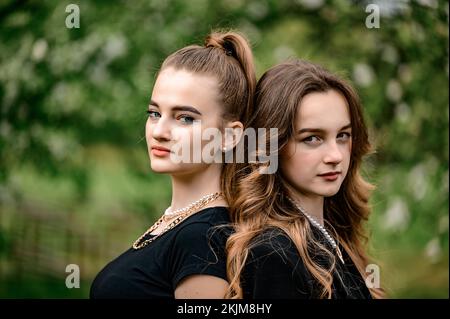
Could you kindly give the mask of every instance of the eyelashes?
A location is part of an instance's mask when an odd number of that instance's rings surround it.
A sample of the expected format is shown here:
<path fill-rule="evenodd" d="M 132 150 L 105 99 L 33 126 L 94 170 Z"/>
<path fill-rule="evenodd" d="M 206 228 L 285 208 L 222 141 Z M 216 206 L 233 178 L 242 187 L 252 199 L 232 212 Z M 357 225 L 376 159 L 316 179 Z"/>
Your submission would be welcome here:
<path fill-rule="evenodd" d="M 160 115 L 158 112 L 149 110 L 146 110 L 146 112 L 148 115 L 148 117 L 152 118 L 156 118 L 156 115 Z"/>
<path fill-rule="evenodd" d="M 188 115 L 180 115 L 177 119 L 181 121 L 182 123 L 187 124 L 193 124 L 195 120 L 194 118 Z"/>
<path fill-rule="evenodd" d="M 323 138 L 317 135 L 311 135 L 307 137 L 300 140 L 303 142 L 307 144 L 314 145 L 319 144 L 323 139 Z M 351 139 L 351 133 L 347 132 L 341 132 L 343 133 L 339 133 L 337 137 L 340 141 L 346 141 L 350 139 Z"/>
<path fill-rule="evenodd" d="M 339 135 L 343 134 L 347 137 L 345 138 L 351 138 L 352 134 L 351 136 L 351 133 L 345 132 L 340 133 Z"/>
<path fill-rule="evenodd" d="M 175 120 L 179 120 L 182 124 L 186 125 L 190 125 L 194 123 L 196 120 L 195 118 L 187 114 L 181 114 L 175 118 L 177 119 Z M 155 120 L 161 117 L 161 115 L 159 112 L 151 110 L 146 110 L 146 112 L 149 118 L 153 120 Z"/>

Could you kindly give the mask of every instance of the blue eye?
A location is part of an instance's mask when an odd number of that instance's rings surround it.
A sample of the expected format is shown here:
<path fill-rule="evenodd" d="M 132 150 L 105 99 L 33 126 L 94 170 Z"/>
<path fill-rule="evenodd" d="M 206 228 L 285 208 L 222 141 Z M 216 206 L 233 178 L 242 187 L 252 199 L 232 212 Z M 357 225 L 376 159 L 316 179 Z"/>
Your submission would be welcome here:
<path fill-rule="evenodd" d="M 184 124 L 190 124 L 194 123 L 195 119 L 193 117 L 186 115 L 182 115 L 177 118 Z"/>
<path fill-rule="evenodd" d="M 147 113 L 149 118 L 153 118 L 152 119 L 161 117 L 161 114 L 160 116 L 159 112 L 154 111 L 150 110 L 147 110 L 146 113 Z"/>

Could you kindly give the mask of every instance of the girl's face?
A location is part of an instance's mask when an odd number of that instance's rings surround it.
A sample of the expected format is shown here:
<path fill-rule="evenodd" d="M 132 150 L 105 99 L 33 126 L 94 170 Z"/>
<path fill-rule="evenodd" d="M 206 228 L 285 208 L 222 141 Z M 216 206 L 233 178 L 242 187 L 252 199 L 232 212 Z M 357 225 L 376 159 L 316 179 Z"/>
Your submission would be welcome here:
<path fill-rule="evenodd" d="M 213 77 L 193 73 L 168 67 L 159 74 L 154 86 L 148 111 L 148 119 L 146 123 L 146 139 L 152 170 L 159 173 L 165 173 L 175 175 L 191 174 L 205 169 L 208 164 L 199 161 L 203 146 L 209 142 L 202 139 L 194 141 L 194 131 L 202 133 L 206 128 L 219 128 L 222 120 L 221 115 L 222 107 L 219 103 L 218 81 Z M 186 156 L 191 160 L 178 162 L 170 159 L 174 152 L 181 156 Z M 180 149 L 178 145 L 188 145 L 188 149 Z"/>
<path fill-rule="evenodd" d="M 341 94 L 334 90 L 323 92 L 316 92 L 308 94 L 303 98 L 297 110 L 294 135 L 280 154 L 280 165 L 282 173 L 288 181 L 301 195 L 309 197 L 320 196 L 327 197 L 335 195 L 338 191 L 348 171 L 352 145 L 350 117 L 347 102 Z"/>

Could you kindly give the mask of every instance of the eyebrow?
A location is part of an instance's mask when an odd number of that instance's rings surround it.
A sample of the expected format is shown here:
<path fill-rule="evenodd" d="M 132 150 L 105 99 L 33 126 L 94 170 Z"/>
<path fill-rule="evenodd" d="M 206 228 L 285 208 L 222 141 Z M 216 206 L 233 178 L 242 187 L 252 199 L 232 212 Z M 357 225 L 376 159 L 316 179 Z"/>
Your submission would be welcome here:
<path fill-rule="evenodd" d="M 173 107 L 172 106 L 172 111 L 187 111 L 200 115 L 202 115 L 195 107 L 189 106 L 177 105 Z M 152 100 L 151 100 L 149 104 L 150 105 L 154 106 L 159 108 L 159 104 Z"/>
<path fill-rule="evenodd" d="M 298 131 L 298 134 L 301 134 L 306 132 L 323 133 L 326 131 L 324 129 L 316 128 L 303 128 Z M 342 127 L 339 131 L 345 130 L 346 129 L 351 128 L 351 124 L 350 123 Z"/>

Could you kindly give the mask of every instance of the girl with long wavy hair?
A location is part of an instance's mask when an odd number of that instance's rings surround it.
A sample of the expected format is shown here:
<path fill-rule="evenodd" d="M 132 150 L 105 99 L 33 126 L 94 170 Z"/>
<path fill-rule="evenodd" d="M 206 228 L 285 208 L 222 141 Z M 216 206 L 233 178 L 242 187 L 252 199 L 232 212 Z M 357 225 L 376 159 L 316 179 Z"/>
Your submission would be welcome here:
<path fill-rule="evenodd" d="M 369 198 L 373 186 L 362 178 L 360 171 L 363 156 L 371 150 L 361 104 L 355 90 L 342 79 L 318 65 L 300 60 L 293 60 L 271 68 L 259 80 L 255 91 L 254 112 L 247 127 L 268 129 L 277 128 L 279 168 L 273 175 L 260 173 L 267 163 L 261 162 L 249 162 L 239 169 L 236 177 L 235 196 L 230 206 L 230 212 L 236 231 L 227 240 L 227 268 L 230 284 L 227 294 L 229 298 L 381 298 L 384 294 L 382 290 L 366 271 L 370 262 L 366 252 L 368 237 L 365 230 L 365 223 L 370 215 Z M 265 135 L 266 150 L 273 137 Z"/>
<path fill-rule="evenodd" d="M 217 132 L 229 131 L 238 132 L 243 126 L 241 120 L 251 109 L 256 82 L 250 45 L 244 36 L 236 32 L 214 32 L 207 36 L 203 45 L 190 45 L 175 52 L 166 58 L 156 78 L 147 112 L 146 137 L 149 158 L 153 172 L 170 175 L 172 184 L 172 195 L 171 204 L 157 221 L 134 242 L 128 250 L 107 265 L 96 277 L 91 287 L 90 298 L 223 298 L 228 286 L 226 270 L 225 244 L 228 232 L 215 231 L 216 226 L 229 224 L 230 220 L 228 210 L 228 193 L 223 190 L 222 184 L 233 179 L 233 167 L 222 161 L 207 160 L 203 157 L 204 151 L 212 141 L 202 140 L 206 130 Z M 239 136 L 217 134 L 222 138 L 216 138 L 212 158 L 222 157 L 232 151 Z M 201 140 L 194 140 L 201 136 Z"/>

